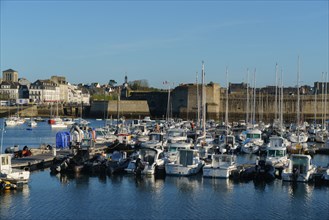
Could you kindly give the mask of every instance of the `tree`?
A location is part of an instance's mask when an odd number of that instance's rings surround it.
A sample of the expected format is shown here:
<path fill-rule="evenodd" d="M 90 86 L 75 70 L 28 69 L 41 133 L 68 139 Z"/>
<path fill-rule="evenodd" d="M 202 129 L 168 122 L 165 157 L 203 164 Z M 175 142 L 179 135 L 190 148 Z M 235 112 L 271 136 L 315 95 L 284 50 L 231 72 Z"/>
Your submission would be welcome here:
<path fill-rule="evenodd" d="M 109 85 L 111 87 L 116 86 L 114 85 L 118 83 L 114 80 L 113 79 L 109 80 L 108 86 Z"/>
<path fill-rule="evenodd" d="M 149 88 L 148 81 L 144 79 L 140 80 L 136 80 L 131 82 L 129 82 L 129 87 L 133 90 L 147 90 Z"/>

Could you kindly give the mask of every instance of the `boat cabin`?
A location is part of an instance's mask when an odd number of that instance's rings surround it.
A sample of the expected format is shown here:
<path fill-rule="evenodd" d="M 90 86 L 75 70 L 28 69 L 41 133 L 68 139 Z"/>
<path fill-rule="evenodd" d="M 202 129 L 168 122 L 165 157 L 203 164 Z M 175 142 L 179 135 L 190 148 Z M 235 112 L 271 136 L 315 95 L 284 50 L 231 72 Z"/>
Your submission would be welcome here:
<path fill-rule="evenodd" d="M 11 154 L 0 154 L 0 173 L 3 174 L 7 174 L 11 173 L 12 169 L 11 164 Z"/>
<path fill-rule="evenodd" d="M 226 154 L 213 154 L 212 157 L 212 163 L 211 161 L 212 167 L 223 167 L 230 166 L 234 164 L 235 164 L 236 158 L 234 155 Z"/>

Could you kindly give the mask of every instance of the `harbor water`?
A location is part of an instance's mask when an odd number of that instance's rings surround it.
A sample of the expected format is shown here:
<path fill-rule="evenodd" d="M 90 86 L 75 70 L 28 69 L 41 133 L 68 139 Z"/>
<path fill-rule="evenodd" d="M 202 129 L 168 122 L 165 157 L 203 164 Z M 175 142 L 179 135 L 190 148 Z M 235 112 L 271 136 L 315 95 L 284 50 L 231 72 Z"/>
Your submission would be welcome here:
<path fill-rule="evenodd" d="M 168 176 L 160 178 L 148 177 L 136 178 L 132 175 L 101 176 L 77 175 L 51 175 L 49 169 L 31 172 L 30 182 L 20 190 L 0 191 L 0 219 L 112 219 L 300 219 L 329 219 L 329 187 L 324 185 L 318 186 L 312 183 L 288 183 L 277 179 L 269 183 L 259 183 L 251 181 L 245 182 L 236 182 L 232 180 L 216 179 L 207 179 L 199 175 L 191 177 L 174 177 Z M 3 136 L 3 150 L 9 146 L 19 145 L 21 149 L 26 145 L 30 147 L 38 147 L 41 143 L 54 144 L 57 130 L 52 130 L 46 122 L 40 122 L 36 128 L 28 130 L 26 125 L 17 126 L 12 128 L 6 127 Z M 315 155 L 313 159 L 315 164 L 326 167 L 329 161 L 329 155 Z M 255 155 L 238 155 L 238 163 L 250 163 L 255 160 Z M 103 121 L 91 120 L 94 127 L 100 127 L 104 125 Z"/>

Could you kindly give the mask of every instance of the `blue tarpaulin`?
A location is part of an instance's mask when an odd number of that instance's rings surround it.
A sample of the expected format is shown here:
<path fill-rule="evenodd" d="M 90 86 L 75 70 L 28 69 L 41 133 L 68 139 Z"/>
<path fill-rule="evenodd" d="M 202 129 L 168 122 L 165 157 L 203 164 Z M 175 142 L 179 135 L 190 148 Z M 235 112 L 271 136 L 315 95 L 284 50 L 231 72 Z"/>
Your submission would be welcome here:
<path fill-rule="evenodd" d="M 69 147 L 70 141 L 70 133 L 68 132 L 58 132 L 56 135 L 56 148 L 65 148 Z"/>

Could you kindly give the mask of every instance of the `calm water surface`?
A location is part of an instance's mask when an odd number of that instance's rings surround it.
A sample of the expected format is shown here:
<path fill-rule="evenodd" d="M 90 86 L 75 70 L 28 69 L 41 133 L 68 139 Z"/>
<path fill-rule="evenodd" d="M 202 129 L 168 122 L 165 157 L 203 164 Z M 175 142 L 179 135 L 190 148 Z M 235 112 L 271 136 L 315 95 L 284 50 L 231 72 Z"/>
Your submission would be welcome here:
<path fill-rule="evenodd" d="M 132 175 L 93 177 L 82 175 L 77 176 L 57 175 L 50 175 L 50 170 L 45 170 L 31 173 L 31 181 L 21 190 L 0 192 L 0 219 L 147 219 L 329 219 L 329 187 L 300 183 L 295 184 L 285 183 L 280 180 L 276 180 L 268 184 L 257 184 L 252 181 L 248 182 L 234 182 L 229 180 L 215 179 L 205 179 L 200 175 L 192 177 L 167 177 L 159 179 L 144 177 L 137 179 Z M 22 149 L 23 145 L 37 146 L 41 143 L 55 143 L 55 136 L 58 131 L 52 131 L 46 123 L 39 123 L 38 128 L 28 131 L 26 126 L 7 128 L 4 137 L 4 146 L 11 146 L 18 143 Z M 324 166 L 329 162 L 328 156 L 316 155 L 313 160 L 319 165 Z M 254 156 L 244 155 L 237 158 L 240 163 L 254 161 Z M 93 121 L 93 126 L 101 126 L 103 122 Z"/>

